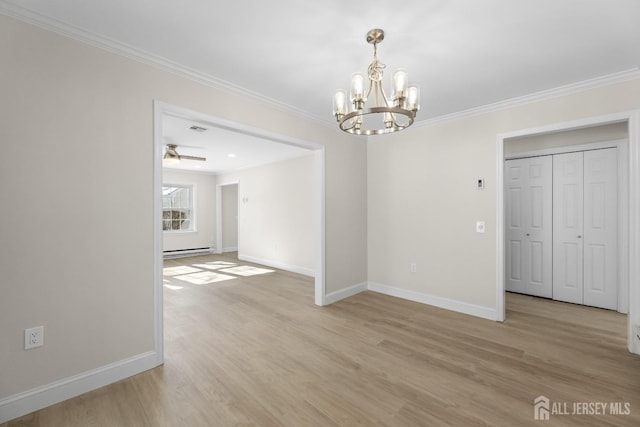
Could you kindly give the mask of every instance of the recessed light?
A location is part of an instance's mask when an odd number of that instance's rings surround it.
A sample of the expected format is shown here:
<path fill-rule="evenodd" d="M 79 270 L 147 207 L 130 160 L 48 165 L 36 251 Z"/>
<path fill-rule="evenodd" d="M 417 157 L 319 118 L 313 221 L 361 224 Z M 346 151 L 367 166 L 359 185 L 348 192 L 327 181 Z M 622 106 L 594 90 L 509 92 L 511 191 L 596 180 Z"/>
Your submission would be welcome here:
<path fill-rule="evenodd" d="M 194 168 L 199 169 L 203 166 L 200 165 L 194 165 Z"/>
<path fill-rule="evenodd" d="M 237 157 L 236 154 L 232 153 L 230 153 L 226 156 L 229 158 L 235 158 Z"/>

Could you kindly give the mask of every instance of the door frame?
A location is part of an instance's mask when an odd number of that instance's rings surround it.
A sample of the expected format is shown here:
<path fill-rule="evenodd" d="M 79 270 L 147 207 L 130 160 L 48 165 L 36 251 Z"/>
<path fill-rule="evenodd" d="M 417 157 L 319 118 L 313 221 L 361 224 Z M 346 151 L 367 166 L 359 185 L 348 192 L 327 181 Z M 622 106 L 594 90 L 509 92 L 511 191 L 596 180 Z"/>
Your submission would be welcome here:
<path fill-rule="evenodd" d="M 153 255 L 154 263 L 154 290 L 153 294 L 154 308 L 154 322 L 155 352 L 158 364 L 164 363 L 163 318 L 163 288 L 162 271 L 163 265 L 162 242 L 162 160 L 164 143 L 162 139 L 163 131 L 163 117 L 166 115 L 193 120 L 209 125 L 244 134 L 310 150 L 314 156 L 314 187 L 313 191 L 314 209 L 314 261 L 314 301 L 316 305 L 322 306 L 326 304 L 325 267 L 325 145 L 292 137 L 218 117 L 212 116 L 160 101 L 154 99 L 153 104 L 154 125 L 153 146 L 153 203 L 154 251 Z"/>
<path fill-rule="evenodd" d="M 545 156 L 552 156 L 558 154 L 564 154 L 572 152 L 581 152 L 612 148 L 616 148 L 618 153 L 617 160 L 617 218 L 618 223 L 617 240 L 617 251 L 619 255 L 617 262 L 618 275 L 617 292 L 617 311 L 624 314 L 628 314 L 629 306 L 629 287 L 628 272 L 629 230 L 628 216 L 629 212 L 628 199 L 622 195 L 629 194 L 628 149 L 627 139 L 616 139 L 608 141 L 561 146 L 523 152 L 516 152 L 504 155 L 504 161 L 522 158 Z"/>
<path fill-rule="evenodd" d="M 222 240 L 223 242 L 222 219 L 222 187 L 234 185 L 238 185 L 238 195 L 239 191 L 240 181 L 233 181 L 222 184 L 217 184 L 216 187 L 216 240 L 215 253 L 219 254 L 223 254 Z M 239 199 L 235 201 L 239 204 Z"/>
<path fill-rule="evenodd" d="M 640 355 L 640 340 L 637 336 L 640 331 L 640 265 L 628 261 L 640 258 L 640 109 L 617 113 L 558 123 L 499 134 L 496 137 L 496 288 L 496 320 L 504 321 L 506 317 L 505 306 L 505 285 L 504 202 L 504 149 L 505 141 L 511 138 L 559 132 L 615 123 L 626 122 L 628 127 L 628 137 L 626 155 L 628 203 L 625 210 L 626 222 L 628 229 L 628 253 L 621 254 L 621 258 L 626 265 L 620 273 L 628 291 L 628 299 L 629 303 L 627 341 L 629 351 Z M 626 153 L 621 153 L 621 158 Z"/>

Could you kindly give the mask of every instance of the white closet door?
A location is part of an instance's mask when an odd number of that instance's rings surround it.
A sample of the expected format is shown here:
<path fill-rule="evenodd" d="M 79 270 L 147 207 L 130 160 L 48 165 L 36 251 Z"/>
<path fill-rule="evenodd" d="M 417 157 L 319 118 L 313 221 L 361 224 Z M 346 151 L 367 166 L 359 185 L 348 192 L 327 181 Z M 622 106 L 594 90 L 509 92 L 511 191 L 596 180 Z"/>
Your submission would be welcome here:
<path fill-rule="evenodd" d="M 506 240 L 505 244 L 506 254 L 506 280 L 505 287 L 507 291 L 525 293 L 525 288 L 523 276 L 527 275 L 528 273 L 523 265 L 523 259 L 525 230 L 524 223 L 525 197 L 526 178 L 524 172 L 528 159 L 517 159 L 505 161 L 505 218 L 506 230 L 505 234 Z"/>
<path fill-rule="evenodd" d="M 553 299 L 580 304 L 583 304 L 583 152 L 553 155 L 553 250 L 554 254 L 553 263 Z"/>
<path fill-rule="evenodd" d="M 552 160 L 549 155 L 539 157 L 509 160 L 505 162 L 506 239 L 506 289 L 510 291 L 551 298 L 552 292 Z"/>
<path fill-rule="evenodd" d="M 554 225 L 553 298 L 557 300 L 617 310 L 617 155 L 616 148 L 609 149 L 554 155 L 553 159 L 554 205 Z"/>
<path fill-rule="evenodd" d="M 587 305 L 610 309 L 617 309 L 617 151 L 614 147 L 610 149 L 588 151 L 584 153 L 584 284 L 583 303 Z"/>

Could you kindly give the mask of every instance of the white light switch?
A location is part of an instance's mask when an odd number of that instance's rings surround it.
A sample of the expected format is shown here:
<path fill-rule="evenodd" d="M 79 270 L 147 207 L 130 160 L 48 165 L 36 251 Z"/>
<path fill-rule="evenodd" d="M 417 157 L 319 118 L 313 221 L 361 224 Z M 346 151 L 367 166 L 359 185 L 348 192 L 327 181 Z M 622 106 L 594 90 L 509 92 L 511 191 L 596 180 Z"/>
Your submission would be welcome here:
<path fill-rule="evenodd" d="M 485 231 L 485 222 L 483 221 L 477 221 L 476 224 L 476 231 L 479 233 L 484 233 Z"/>

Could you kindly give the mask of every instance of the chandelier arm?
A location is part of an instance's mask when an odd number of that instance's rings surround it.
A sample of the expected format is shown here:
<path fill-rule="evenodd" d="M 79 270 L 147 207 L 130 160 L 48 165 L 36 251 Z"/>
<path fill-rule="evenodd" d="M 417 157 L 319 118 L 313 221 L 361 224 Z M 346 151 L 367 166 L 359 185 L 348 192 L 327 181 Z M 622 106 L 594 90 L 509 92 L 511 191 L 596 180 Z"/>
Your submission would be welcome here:
<path fill-rule="evenodd" d="M 394 122 L 394 126 L 396 126 L 404 128 L 408 127 L 413 121 L 414 120 L 409 120 L 411 121 L 404 124 L 400 124 L 397 119 L 397 115 L 396 114 L 392 114 L 393 122 Z"/>
<path fill-rule="evenodd" d="M 369 80 L 369 86 L 365 99 L 368 99 L 372 90 L 374 82 L 370 79 Z"/>
<path fill-rule="evenodd" d="M 343 127 L 343 123 L 348 121 L 343 118 L 339 123 L 340 129 L 346 132 L 354 133 L 352 131 L 355 127 L 355 120 L 351 121 L 351 126 L 349 127 Z"/>
<path fill-rule="evenodd" d="M 380 85 L 380 89 L 385 102 L 385 106 L 389 108 L 392 108 L 393 106 L 389 104 L 389 100 L 386 95 L 382 86 L 383 85 Z"/>

